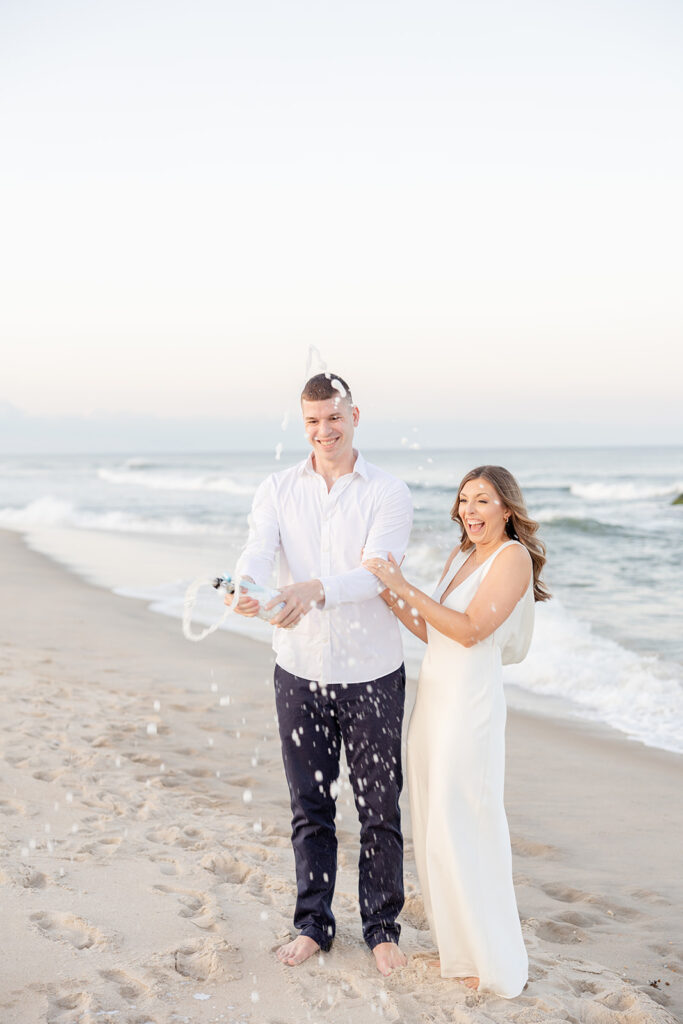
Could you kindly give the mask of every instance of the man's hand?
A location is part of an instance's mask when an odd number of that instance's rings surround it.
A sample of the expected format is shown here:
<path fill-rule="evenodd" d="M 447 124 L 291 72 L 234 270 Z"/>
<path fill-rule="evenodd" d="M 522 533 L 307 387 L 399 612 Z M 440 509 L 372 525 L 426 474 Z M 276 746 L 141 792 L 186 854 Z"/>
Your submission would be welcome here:
<path fill-rule="evenodd" d="M 301 618 L 316 606 L 322 607 L 325 597 L 324 590 L 319 580 L 313 580 L 284 586 L 276 597 L 264 607 L 269 610 L 284 601 L 286 606 L 271 620 L 271 624 L 281 628 L 292 628 L 297 625 Z"/>
<path fill-rule="evenodd" d="M 259 606 L 259 602 L 254 598 L 249 596 L 246 591 L 242 591 L 238 601 L 234 609 L 234 613 L 247 617 L 254 617 L 258 614 Z M 233 604 L 235 594 L 225 593 L 224 603 L 229 606 Z M 252 583 L 255 581 L 250 577 L 244 575 L 243 579 Z"/>

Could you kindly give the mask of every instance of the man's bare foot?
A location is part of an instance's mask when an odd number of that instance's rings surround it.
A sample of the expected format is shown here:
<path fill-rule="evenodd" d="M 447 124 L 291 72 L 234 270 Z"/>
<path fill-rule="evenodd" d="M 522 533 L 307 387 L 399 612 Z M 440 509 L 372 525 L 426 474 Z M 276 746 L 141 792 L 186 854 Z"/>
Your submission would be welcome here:
<path fill-rule="evenodd" d="M 313 955 L 320 950 L 318 943 L 308 936 L 301 935 L 279 948 L 276 952 L 276 957 L 283 963 L 289 966 L 298 966 Z"/>
<path fill-rule="evenodd" d="M 380 973 L 385 976 L 389 976 L 395 968 L 406 966 L 407 959 L 396 943 L 392 942 L 382 942 L 375 946 L 372 951 L 376 961 L 377 967 Z"/>

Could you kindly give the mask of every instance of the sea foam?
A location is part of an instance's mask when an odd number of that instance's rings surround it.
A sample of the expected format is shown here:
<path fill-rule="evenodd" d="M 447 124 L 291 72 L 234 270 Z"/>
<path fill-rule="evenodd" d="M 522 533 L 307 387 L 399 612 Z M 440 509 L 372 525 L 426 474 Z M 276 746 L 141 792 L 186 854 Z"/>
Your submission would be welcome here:
<path fill-rule="evenodd" d="M 210 525 L 194 521 L 181 516 L 165 516 L 145 517 L 117 510 L 93 512 L 80 508 L 71 502 L 46 495 L 20 508 L 0 507 L 0 527 L 19 530 L 47 526 L 64 526 L 90 530 L 182 536 L 195 536 L 226 533 L 226 528 L 216 523 Z"/>

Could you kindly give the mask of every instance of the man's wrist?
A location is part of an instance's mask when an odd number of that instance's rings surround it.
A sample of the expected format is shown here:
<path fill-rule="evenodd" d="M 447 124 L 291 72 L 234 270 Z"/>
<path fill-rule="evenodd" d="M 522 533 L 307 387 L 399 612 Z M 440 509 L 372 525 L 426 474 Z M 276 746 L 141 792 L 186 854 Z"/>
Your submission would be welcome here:
<path fill-rule="evenodd" d="M 311 601 L 311 607 L 315 606 L 319 609 L 323 609 L 325 605 L 325 589 L 320 579 L 315 579 L 311 581 L 315 588 Z"/>

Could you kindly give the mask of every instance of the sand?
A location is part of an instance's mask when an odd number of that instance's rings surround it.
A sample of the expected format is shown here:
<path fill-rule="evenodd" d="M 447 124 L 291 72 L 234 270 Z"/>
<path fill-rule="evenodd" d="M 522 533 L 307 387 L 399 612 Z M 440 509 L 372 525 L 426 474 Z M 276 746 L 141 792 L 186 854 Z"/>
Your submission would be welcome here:
<path fill-rule="evenodd" d="M 232 634 L 215 634 L 199 645 L 185 641 L 177 621 L 82 581 L 25 547 L 19 535 L 0 532 L 2 618 L 0 752 L 0 892 L 4 951 L 0 963 L 0 1024 L 164 1024 L 177 1021 L 362 1024 L 367 1021 L 482 1022 L 629 1024 L 683 1020 L 683 929 L 681 922 L 682 759 L 626 740 L 606 729 L 529 713 L 509 714 L 507 798 L 519 908 L 531 963 L 529 987 L 514 1001 L 470 992 L 456 982 L 442 980 L 428 961 L 435 947 L 427 930 L 412 855 L 408 801 L 404 798 L 407 900 L 401 923 L 408 967 L 383 980 L 362 940 L 356 898 L 357 823 L 347 782 L 339 799 L 340 870 L 335 901 L 339 931 L 332 951 L 292 970 L 277 963 L 272 950 L 290 936 L 295 887 L 289 835 L 289 808 L 274 717 L 271 653 L 266 646 Z"/>

